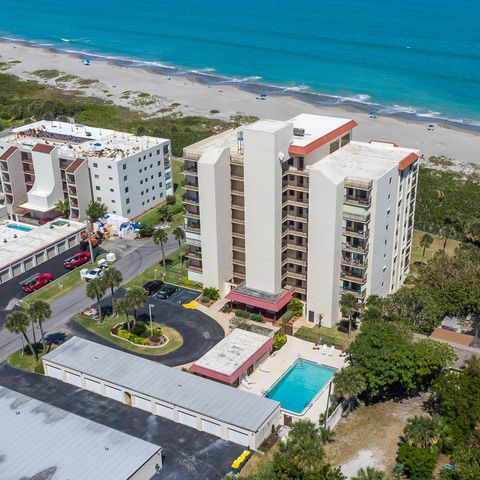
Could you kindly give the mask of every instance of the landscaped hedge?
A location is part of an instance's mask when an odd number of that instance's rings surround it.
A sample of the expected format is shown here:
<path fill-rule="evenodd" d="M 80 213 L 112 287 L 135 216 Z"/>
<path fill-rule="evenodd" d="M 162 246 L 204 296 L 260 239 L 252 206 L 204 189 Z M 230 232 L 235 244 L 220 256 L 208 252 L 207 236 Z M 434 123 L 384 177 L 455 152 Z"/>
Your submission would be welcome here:
<path fill-rule="evenodd" d="M 281 331 L 277 331 L 274 335 L 274 338 L 275 342 L 273 346 L 273 350 L 276 351 L 283 347 L 283 346 L 287 341 L 287 335 Z"/>
<path fill-rule="evenodd" d="M 250 319 L 254 321 L 260 322 L 263 321 L 263 315 L 254 313 L 250 315 Z"/>
<path fill-rule="evenodd" d="M 142 345 L 146 345 L 148 344 L 148 340 L 140 336 L 122 329 L 119 329 L 116 335 L 127 340 L 135 344 Z"/>
<path fill-rule="evenodd" d="M 235 311 L 235 314 L 237 317 L 249 319 L 251 316 L 250 312 L 243 310 L 239 309 Z"/>

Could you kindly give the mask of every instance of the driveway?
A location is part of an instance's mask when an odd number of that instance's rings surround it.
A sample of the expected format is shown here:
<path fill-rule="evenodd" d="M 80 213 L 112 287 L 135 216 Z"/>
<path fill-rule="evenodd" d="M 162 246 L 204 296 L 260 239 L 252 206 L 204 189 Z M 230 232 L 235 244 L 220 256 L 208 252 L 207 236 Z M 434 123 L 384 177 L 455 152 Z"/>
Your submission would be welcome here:
<path fill-rule="evenodd" d="M 153 478 L 157 480 L 219 480 L 230 471 L 230 465 L 245 448 L 211 435 L 129 406 L 42 375 L 23 372 L 12 368 L 4 364 L 0 369 L 0 384 L 14 390 L 83 417 L 139 438 L 159 445 L 163 448 L 164 462 L 161 472 Z"/>
<path fill-rule="evenodd" d="M 188 364 L 200 358 L 224 337 L 224 330 L 217 322 L 202 312 L 177 305 L 166 300 L 161 300 L 150 296 L 148 302 L 153 305 L 152 312 L 153 320 L 171 327 L 178 331 L 183 336 L 183 343 L 181 347 L 163 356 L 157 356 L 137 355 L 169 366 L 176 366 Z M 67 325 L 69 332 L 74 335 L 120 350 L 126 351 L 80 326 L 75 320 L 71 320 Z M 148 307 L 138 310 L 138 320 L 149 321 Z M 109 305 L 109 298 L 102 304 Z"/>

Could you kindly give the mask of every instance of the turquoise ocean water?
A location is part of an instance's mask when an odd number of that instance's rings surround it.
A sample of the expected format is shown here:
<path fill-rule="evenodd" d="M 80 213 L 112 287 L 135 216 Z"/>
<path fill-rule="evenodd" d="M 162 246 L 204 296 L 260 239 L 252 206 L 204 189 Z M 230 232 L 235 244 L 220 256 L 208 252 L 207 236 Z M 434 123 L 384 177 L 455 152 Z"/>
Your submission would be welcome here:
<path fill-rule="evenodd" d="M 222 0 L 180 0 L 167 2 L 162 0 L 51 0 L 42 3 L 20 0 L 0 0 L 0 35 L 64 49 L 117 58 L 140 66 L 146 63 L 165 74 L 191 74 L 206 82 L 235 83 L 250 90 L 272 94 L 296 94 L 317 102 L 357 104 L 384 114 L 397 113 L 413 116 L 449 118 L 480 126 L 480 0 L 275 0 L 230 2 Z"/>

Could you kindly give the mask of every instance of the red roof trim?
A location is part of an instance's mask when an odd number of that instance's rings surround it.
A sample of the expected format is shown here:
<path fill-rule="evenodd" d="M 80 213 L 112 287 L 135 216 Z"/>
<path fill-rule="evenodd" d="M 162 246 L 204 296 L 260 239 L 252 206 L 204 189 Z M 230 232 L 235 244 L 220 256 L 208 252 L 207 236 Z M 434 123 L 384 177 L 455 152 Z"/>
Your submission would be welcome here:
<path fill-rule="evenodd" d="M 374 143 L 378 143 L 390 145 L 396 147 L 400 146 L 397 143 L 393 142 L 392 142 L 381 140 L 380 140 L 373 139 L 369 141 L 370 144 Z"/>
<path fill-rule="evenodd" d="M 37 143 L 32 149 L 32 151 L 42 153 L 48 154 L 52 152 L 53 151 L 55 147 L 53 146 Z"/>
<path fill-rule="evenodd" d="M 402 171 L 409 167 L 412 164 L 418 160 L 418 155 L 412 152 L 409 155 L 399 162 L 399 170 Z"/>
<path fill-rule="evenodd" d="M 338 137 L 346 133 L 358 125 L 354 120 L 350 120 L 345 124 L 340 127 L 321 137 L 312 142 L 304 147 L 296 146 L 292 144 L 289 148 L 289 153 L 295 155 L 299 155 L 304 156 L 308 154 Z"/>
<path fill-rule="evenodd" d="M 287 292 L 276 302 L 270 302 L 266 300 L 263 300 L 240 293 L 234 292 L 236 291 L 232 291 L 226 295 L 226 298 L 233 301 L 244 304 L 248 306 L 267 310 L 275 313 L 281 310 L 292 298 L 291 292 Z"/>
<path fill-rule="evenodd" d="M 76 158 L 66 169 L 66 173 L 68 173 L 72 174 L 83 164 L 85 160 L 81 158 Z"/>
<path fill-rule="evenodd" d="M 225 374 L 211 369 L 194 364 L 189 370 L 194 373 L 208 377 L 231 385 L 243 374 L 247 372 L 248 368 L 253 365 L 266 353 L 272 348 L 274 341 L 272 338 L 267 338 L 267 341 L 243 363 L 230 375 Z"/>
<path fill-rule="evenodd" d="M 0 156 L 0 160 L 7 160 L 17 149 L 17 147 L 11 146 Z"/>

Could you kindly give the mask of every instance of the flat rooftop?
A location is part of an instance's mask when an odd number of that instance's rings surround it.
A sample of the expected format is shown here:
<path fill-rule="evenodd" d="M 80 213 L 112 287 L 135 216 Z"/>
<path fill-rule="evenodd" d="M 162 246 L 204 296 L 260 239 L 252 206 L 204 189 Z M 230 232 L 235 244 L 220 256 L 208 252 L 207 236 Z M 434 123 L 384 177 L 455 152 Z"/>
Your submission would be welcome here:
<path fill-rule="evenodd" d="M 400 163 L 412 154 L 418 154 L 417 150 L 399 147 L 392 144 L 382 143 L 370 143 L 351 141 L 350 143 L 329 155 L 319 160 L 308 168 L 312 170 L 319 170 L 325 173 L 329 173 L 331 177 L 341 181 L 346 178 L 353 178 L 361 180 L 375 180 L 380 178 L 393 168 L 398 168 Z"/>
<path fill-rule="evenodd" d="M 82 230 L 86 227 L 84 224 L 70 220 L 59 219 L 41 226 L 35 226 L 9 221 L 0 221 L 0 270 L 48 246 L 57 242 L 66 237 Z"/>
<path fill-rule="evenodd" d="M 77 337 L 73 337 L 43 358 L 53 363 L 100 379 L 146 395 L 152 398 L 172 404 L 225 423 L 256 432 L 280 406 L 278 402 L 252 394 L 206 379 L 133 355 Z"/>
<path fill-rule="evenodd" d="M 61 156 L 72 157 L 92 157 L 119 160 L 168 141 L 167 139 L 145 136 L 137 136 L 133 134 L 72 123 L 42 120 L 30 124 L 15 128 L 1 138 L 0 140 L 14 145 L 32 148 L 37 143 L 43 143 L 61 148 Z"/>
<path fill-rule="evenodd" d="M 235 129 L 231 129 L 204 139 L 184 148 L 184 155 L 199 158 L 207 149 L 214 148 L 222 149 L 226 148 L 230 148 L 231 154 L 235 156 L 243 157 L 243 153 L 238 150 L 238 141 L 237 134 L 242 131 L 242 127 Z"/>
<path fill-rule="evenodd" d="M 194 363 L 194 367 L 200 367 L 227 375 L 232 375 L 265 345 L 273 343 L 273 341 L 270 337 L 237 328 Z"/>
<path fill-rule="evenodd" d="M 121 480 L 129 478 L 162 448 L 159 446 L 81 417 L 4 387 L 0 387 L 0 417 L 2 421 L 2 435 L 0 435 L 0 479 L 5 480 L 32 479 L 65 480 L 82 480 L 86 479 Z"/>

